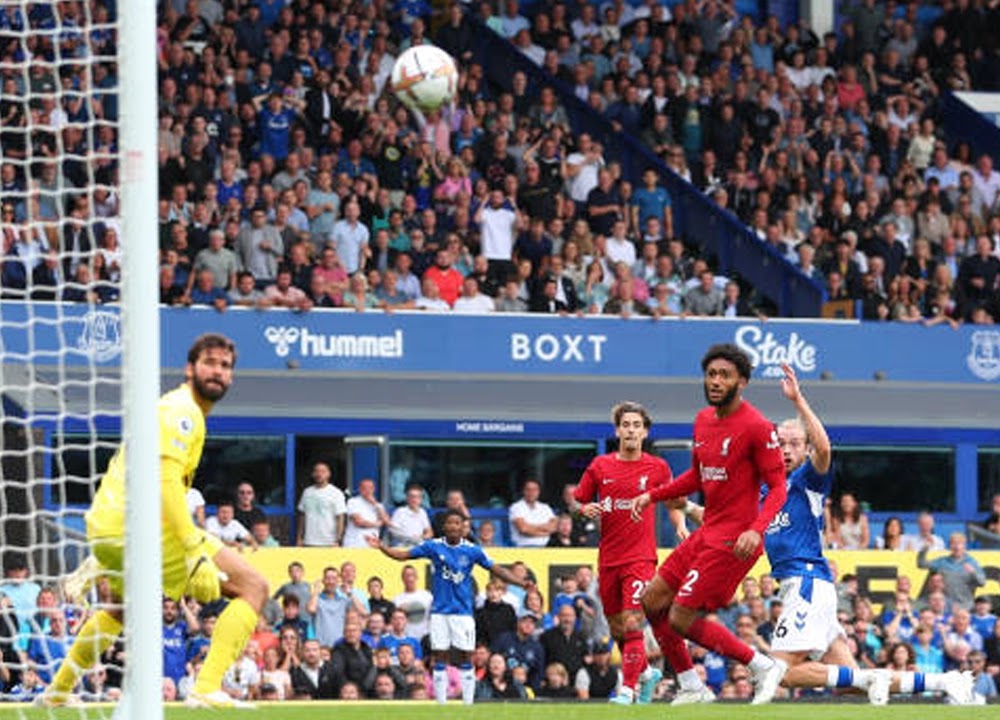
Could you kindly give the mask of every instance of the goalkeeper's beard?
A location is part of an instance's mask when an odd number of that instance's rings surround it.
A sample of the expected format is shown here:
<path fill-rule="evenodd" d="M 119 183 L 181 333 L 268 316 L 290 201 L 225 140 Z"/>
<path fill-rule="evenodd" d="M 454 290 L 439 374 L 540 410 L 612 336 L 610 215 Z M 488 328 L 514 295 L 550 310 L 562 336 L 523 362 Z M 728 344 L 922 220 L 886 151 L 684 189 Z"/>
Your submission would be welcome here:
<path fill-rule="evenodd" d="M 197 394 L 210 402 L 214 403 L 222 399 L 229 388 L 221 382 L 217 381 L 210 383 L 193 376 L 192 380 L 193 388 Z"/>

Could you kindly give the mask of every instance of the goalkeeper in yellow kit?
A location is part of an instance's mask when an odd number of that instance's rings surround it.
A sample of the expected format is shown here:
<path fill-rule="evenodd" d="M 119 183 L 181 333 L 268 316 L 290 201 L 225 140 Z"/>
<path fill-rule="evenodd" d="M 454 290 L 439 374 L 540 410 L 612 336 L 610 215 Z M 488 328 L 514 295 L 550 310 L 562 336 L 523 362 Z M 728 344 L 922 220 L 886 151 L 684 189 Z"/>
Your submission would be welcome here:
<path fill-rule="evenodd" d="M 158 407 L 160 442 L 162 517 L 163 585 L 164 595 L 176 600 L 187 594 L 204 603 L 225 596 L 232 599 L 217 620 L 209 650 L 188 701 L 188 705 L 215 707 L 243 706 L 220 689 L 224 673 L 240 656 L 269 595 L 266 580 L 237 553 L 195 525 L 186 507 L 185 496 L 201 458 L 205 435 L 205 417 L 215 403 L 223 397 L 232 383 L 236 354 L 233 342 L 220 334 L 206 334 L 198 337 L 188 352 L 184 383 L 161 397 Z M 118 601 L 123 595 L 125 487 L 125 462 L 121 448 L 112 459 L 86 516 L 88 540 L 92 551 L 86 570 L 67 580 L 67 591 L 75 580 L 79 590 L 83 576 L 106 573 Z M 120 607 L 96 611 L 84 624 L 42 700 L 49 705 L 66 704 L 81 674 L 89 669 L 122 631 L 122 611 Z"/>

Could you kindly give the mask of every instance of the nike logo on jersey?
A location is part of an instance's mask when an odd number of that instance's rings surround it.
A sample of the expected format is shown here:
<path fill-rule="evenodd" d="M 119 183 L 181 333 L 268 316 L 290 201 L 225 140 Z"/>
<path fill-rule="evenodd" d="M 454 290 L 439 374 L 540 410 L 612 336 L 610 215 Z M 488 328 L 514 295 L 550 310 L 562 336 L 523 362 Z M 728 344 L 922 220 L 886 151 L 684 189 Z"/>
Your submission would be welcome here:
<path fill-rule="evenodd" d="M 605 485 L 614 482 L 614 478 L 604 478 L 602 482 Z"/>

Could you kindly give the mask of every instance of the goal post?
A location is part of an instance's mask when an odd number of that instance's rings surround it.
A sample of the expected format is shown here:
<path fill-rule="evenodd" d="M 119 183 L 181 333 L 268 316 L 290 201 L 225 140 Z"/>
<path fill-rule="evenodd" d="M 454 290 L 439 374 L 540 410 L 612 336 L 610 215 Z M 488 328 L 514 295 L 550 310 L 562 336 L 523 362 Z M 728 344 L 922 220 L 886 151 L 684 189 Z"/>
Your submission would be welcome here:
<path fill-rule="evenodd" d="M 157 271 L 158 257 L 158 188 L 157 131 L 156 0 L 132 0 L 119 4 L 120 152 L 121 213 L 124 238 L 122 273 L 122 368 L 123 440 L 126 450 L 126 499 L 125 615 L 130 661 L 126 663 L 124 694 L 117 716 L 127 720 L 162 720 L 162 619 L 161 540 L 157 404 L 160 391 L 160 348 Z"/>
<path fill-rule="evenodd" d="M 0 580 L 3 661 L 21 680 L 36 668 L 51 676 L 60 657 L 47 644 L 59 640 L 52 617 L 77 622 L 110 598 L 97 590 L 63 604 L 59 584 L 87 553 L 83 516 L 118 441 L 126 446 L 125 668 L 112 655 L 99 661 L 111 672 L 124 669 L 122 700 L 114 706 L 86 701 L 76 717 L 162 720 L 162 615 L 158 403 L 161 387 L 158 295 L 157 0 L 3 0 L 0 4 L 0 251 L 0 426 L 0 549 L 5 577 Z M 0 680 L 0 706 L 15 719 L 41 717 L 29 705 L 39 686 Z M 116 696 L 91 690 L 100 680 L 89 674 L 85 701 Z M 46 717 L 65 716 L 51 709 Z"/>

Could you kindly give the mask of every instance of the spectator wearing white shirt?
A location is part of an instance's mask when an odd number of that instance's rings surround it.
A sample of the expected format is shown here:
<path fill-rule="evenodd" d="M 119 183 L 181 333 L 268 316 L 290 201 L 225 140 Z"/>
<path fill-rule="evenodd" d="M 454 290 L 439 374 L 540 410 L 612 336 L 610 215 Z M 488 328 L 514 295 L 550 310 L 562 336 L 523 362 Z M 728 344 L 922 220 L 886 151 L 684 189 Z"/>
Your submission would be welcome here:
<path fill-rule="evenodd" d="M 436 283 L 430 278 L 424 278 L 422 284 L 422 296 L 416 299 L 414 305 L 415 309 L 424 310 L 435 312 L 449 312 L 451 309 L 447 302 L 440 298 L 440 291 Z"/>
<path fill-rule="evenodd" d="M 329 241 L 335 246 L 345 271 L 350 276 L 363 266 L 363 261 L 371 252 L 369 246 L 370 232 L 366 225 L 360 222 L 360 206 L 356 200 L 350 200 L 344 206 L 344 218 L 335 223 Z"/>
<path fill-rule="evenodd" d="M 420 485 L 413 483 L 406 488 L 405 503 L 394 511 L 391 518 L 390 531 L 392 545 L 399 547 L 412 547 L 433 536 L 432 526 L 426 512 L 422 506 L 424 494 L 424 489 Z"/>
<path fill-rule="evenodd" d="M 613 225 L 611 235 L 606 238 L 606 259 L 610 266 L 623 261 L 631 269 L 637 263 L 637 255 L 635 245 L 628 237 L 626 233 L 626 225 L 624 220 L 616 220 Z"/>
<path fill-rule="evenodd" d="M 223 678 L 222 684 L 224 691 L 231 696 L 241 700 L 256 698 L 261 684 L 261 674 L 257 664 L 257 658 L 260 654 L 259 644 L 254 640 L 249 640 L 243 655 L 228 669 Z"/>
<path fill-rule="evenodd" d="M 578 138 L 577 151 L 567 156 L 563 164 L 562 171 L 563 175 L 566 180 L 569 194 L 572 200 L 580 206 L 585 206 L 590 191 L 598 185 L 598 171 L 604 164 L 601 146 L 591 140 L 590 134 L 582 133 Z"/>
<path fill-rule="evenodd" d="M 339 545 L 344 535 L 347 509 L 344 493 L 330 482 L 332 475 L 329 465 L 321 461 L 314 464 L 312 474 L 313 485 L 306 488 L 303 492 L 298 505 L 298 530 L 297 545 L 304 546 L 331 547 Z"/>
<path fill-rule="evenodd" d="M 927 512 L 923 512 L 918 516 L 917 523 L 918 532 L 914 534 L 904 534 L 901 539 L 901 550 L 918 552 L 923 549 L 934 550 L 943 550 L 947 547 L 942 537 L 934 533 L 935 523 L 933 515 Z"/>
<path fill-rule="evenodd" d="M 512 540 L 516 547 L 544 547 L 548 542 L 551 535 L 556 529 L 557 519 L 551 507 L 538 499 L 540 494 L 540 485 L 536 479 L 527 479 L 522 486 L 522 498 L 511 506 L 509 512 Z"/>
<path fill-rule="evenodd" d="M 186 497 L 186 501 L 187 507 L 196 525 L 201 528 L 204 528 L 206 523 L 205 510 L 205 501 L 203 495 L 198 489 L 192 487 L 187 490 Z"/>
<path fill-rule="evenodd" d="M 490 313 L 495 310 L 495 304 L 493 299 L 486 295 L 479 292 L 479 284 L 475 277 L 469 276 L 464 279 L 462 295 L 456 299 L 453 309 L 454 313 L 475 314 Z"/>
<path fill-rule="evenodd" d="M 378 537 L 382 527 L 390 524 L 390 518 L 382 504 L 375 499 L 375 484 L 373 479 L 365 478 L 359 483 L 357 496 L 351 498 L 346 504 L 347 518 L 347 526 L 344 536 L 343 547 L 368 547 L 366 537 Z"/>
<path fill-rule="evenodd" d="M 517 232 L 522 223 L 519 211 L 509 207 L 501 190 L 491 190 L 489 202 L 481 205 L 474 215 L 474 222 L 480 225 L 482 254 L 487 258 L 489 278 L 496 282 L 502 282 L 511 273 L 513 252 Z"/>
<path fill-rule="evenodd" d="M 256 543 L 248 529 L 234 518 L 235 510 L 233 502 L 228 500 L 219 503 L 216 515 L 208 518 L 206 522 L 206 531 L 219 538 L 226 545 L 231 547 L 240 548 L 245 544 L 256 549 Z"/>
<path fill-rule="evenodd" d="M 996 204 L 997 194 L 1000 190 L 1000 173 L 994 170 L 991 156 L 984 154 L 977 161 L 976 170 L 973 174 L 973 182 L 982 199 L 982 212 L 987 212 Z"/>
<path fill-rule="evenodd" d="M 428 633 L 430 608 L 433 601 L 433 595 L 427 590 L 418 588 L 419 575 L 415 567 L 411 565 L 405 565 L 401 572 L 401 577 L 404 587 L 404 591 L 393 598 L 393 603 L 397 611 L 405 613 L 406 619 L 407 635 L 419 639 Z"/>

